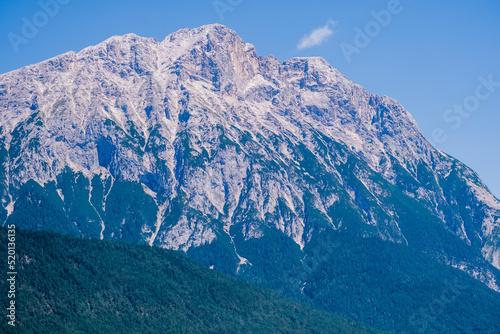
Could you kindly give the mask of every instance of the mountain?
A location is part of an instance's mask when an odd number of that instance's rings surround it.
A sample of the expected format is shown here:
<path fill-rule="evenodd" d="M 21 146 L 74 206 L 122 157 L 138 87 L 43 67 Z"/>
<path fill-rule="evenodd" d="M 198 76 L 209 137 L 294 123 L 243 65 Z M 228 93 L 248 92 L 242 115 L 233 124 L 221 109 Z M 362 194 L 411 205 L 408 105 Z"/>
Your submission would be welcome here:
<path fill-rule="evenodd" d="M 146 244 L 182 251 L 199 263 L 318 305 L 319 299 L 307 293 L 307 281 L 321 269 L 322 259 L 346 232 L 354 245 L 375 238 L 398 248 L 379 247 L 406 254 L 412 260 L 423 256 L 460 270 L 489 286 L 493 295 L 500 290 L 500 204 L 476 174 L 464 164 L 431 146 L 420 132 L 414 119 L 397 101 L 385 96 L 373 95 L 341 74 L 321 58 L 294 58 L 283 62 L 271 56 L 262 57 L 233 31 L 218 24 L 181 30 L 166 37 L 162 42 L 129 34 L 112 38 L 76 53 L 72 52 L 0 76 L 0 173 L 1 221 L 26 229 L 49 230 L 84 237 Z M 409 271 L 406 261 L 399 267 Z M 391 314 L 379 315 L 389 321 Z"/>
<path fill-rule="evenodd" d="M 22 273 L 17 278 L 17 318 L 16 327 L 11 327 L 3 320 L 0 325 L 4 333 L 236 333 L 380 333 L 332 314 L 295 303 L 270 291 L 259 288 L 211 270 L 201 267 L 176 252 L 157 248 L 105 241 L 79 239 L 48 232 L 29 232 L 17 230 L 16 240 L 21 246 L 18 250 L 19 260 L 17 264 Z M 0 228 L 2 254 L 7 252 L 7 229 Z M 6 291 L 6 280 L 1 280 L 2 291 Z"/>

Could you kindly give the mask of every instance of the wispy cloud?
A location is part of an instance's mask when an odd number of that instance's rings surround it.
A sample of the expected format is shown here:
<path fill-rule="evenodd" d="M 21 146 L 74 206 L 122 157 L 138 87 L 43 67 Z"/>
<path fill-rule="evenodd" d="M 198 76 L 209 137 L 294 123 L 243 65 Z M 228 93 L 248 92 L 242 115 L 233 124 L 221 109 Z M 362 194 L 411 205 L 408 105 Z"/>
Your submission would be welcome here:
<path fill-rule="evenodd" d="M 334 32 L 332 27 L 336 22 L 330 19 L 326 24 L 326 25 L 318 28 L 312 31 L 309 35 L 305 35 L 299 42 L 297 46 L 298 49 L 305 49 L 320 45 L 328 39 Z"/>

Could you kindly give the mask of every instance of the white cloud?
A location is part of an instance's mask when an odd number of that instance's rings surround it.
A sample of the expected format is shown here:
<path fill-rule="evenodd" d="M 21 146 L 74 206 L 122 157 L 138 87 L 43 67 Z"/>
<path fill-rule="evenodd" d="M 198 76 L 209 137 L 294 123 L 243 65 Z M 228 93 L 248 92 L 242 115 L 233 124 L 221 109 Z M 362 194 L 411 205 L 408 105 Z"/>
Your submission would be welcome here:
<path fill-rule="evenodd" d="M 336 23 L 330 19 L 325 26 L 316 29 L 312 31 L 309 35 L 305 35 L 299 42 L 297 46 L 298 49 L 305 49 L 320 45 L 330 37 L 334 33 L 331 27 Z"/>

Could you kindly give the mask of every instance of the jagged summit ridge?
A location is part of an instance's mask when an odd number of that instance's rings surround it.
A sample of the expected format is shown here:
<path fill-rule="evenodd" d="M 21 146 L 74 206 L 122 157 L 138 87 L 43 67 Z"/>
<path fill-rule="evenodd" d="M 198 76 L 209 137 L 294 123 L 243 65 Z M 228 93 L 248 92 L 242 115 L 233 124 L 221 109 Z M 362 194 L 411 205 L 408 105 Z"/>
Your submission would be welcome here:
<path fill-rule="evenodd" d="M 370 93 L 341 74 L 321 58 L 293 58 L 283 62 L 271 56 L 262 57 L 233 31 L 221 25 L 209 25 L 194 29 L 183 29 L 166 37 L 162 42 L 132 34 L 114 37 L 76 53 L 71 52 L 0 76 L 0 120 L 5 156 L 5 175 L 2 202 L 8 218 L 16 212 L 20 189 L 32 179 L 46 188 L 52 182 L 61 201 L 70 206 L 60 178 L 68 169 L 88 181 L 84 191 L 96 214 L 94 218 L 72 218 L 69 209 L 64 212 L 82 235 L 120 240 L 131 224 L 141 225 L 135 238 L 160 246 L 186 250 L 223 241 L 236 245 L 238 236 L 246 240 L 261 238 L 270 228 L 280 231 L 304 250 L 314 237 L 327 229 L 362 229 L 364 235 L 376 235 L 384 239 L 409 244 L 413 242 L 400 215 L 401 204 L 415 206 L 448 233 L 462 240 L 463 244 L 476 249 L 492 264 L 499 268 L 500 204 L 471 169 L 432 147 L 421 134 L 414 119 L 396 100 Z M 124 182 L 138 182 L 154 205 L 156 214 L 136 220 L 123 216 L 119 221 L 106 216 L 106 198 L 103 194 L 100 205 L 92 203 L 95 177 L 106 185 Z M 447 253 L 443 260 L 463 269 L 496 286 L 491 274 L 455 254 Z M 247 263 L 234 245 L 238 268 Z"/>

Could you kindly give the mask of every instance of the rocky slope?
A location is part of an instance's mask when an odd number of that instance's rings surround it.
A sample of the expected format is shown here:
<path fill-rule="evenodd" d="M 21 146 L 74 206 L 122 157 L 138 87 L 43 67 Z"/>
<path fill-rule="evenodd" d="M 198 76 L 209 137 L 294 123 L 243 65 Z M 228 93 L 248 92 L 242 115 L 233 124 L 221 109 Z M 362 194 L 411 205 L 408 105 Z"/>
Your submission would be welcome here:
<path fill-rule="evenodd" d="M 233 31 L 221 25 L 209 25 L 194 29 L 184 29 L 167 36 L 162 42 L 129 34 L 112 38 L 76 53 L 72 52 L 0 76 L 0 140 L 2 221 L 30 229 L 47 229 L 94 238 L 142 242 L 187 252 L 192 258 L 226 272 L 253 277 L 265 269 L 257 265 L 260 256 L 250 244 L 265 250 L 288 249 L 297 262 L 321 246 L 317 243 L 323 233 L 346 230 L 361 237 L 376 236 L 384 240 L 405 244 L 466 272 L 499 292 L 500 244 L 500 203 L 469 167 L 429 145 L 412 117 L 397 101 L 385 96 L 373 95 L 341 74 L 321 58 L 294 58 L 283 62 L 271 56 L 262 57 Z"/>

